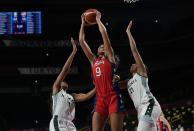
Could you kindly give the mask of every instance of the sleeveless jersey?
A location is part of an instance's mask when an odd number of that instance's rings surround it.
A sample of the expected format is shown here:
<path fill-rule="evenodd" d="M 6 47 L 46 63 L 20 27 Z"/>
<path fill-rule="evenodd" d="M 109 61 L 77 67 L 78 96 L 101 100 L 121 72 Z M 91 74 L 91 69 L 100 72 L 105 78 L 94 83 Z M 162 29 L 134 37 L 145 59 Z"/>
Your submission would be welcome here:
<path fill-rule="evenodd" d="M 140 76 L 140 75 L 136 73 L 133 77 L 133 78 L 130 79 L 127 84 L 128 92 L 133 102 L 136 109 L 142 104 L 145 104 L 150 102 L 150 100 L 155 100 L 154 96 L 152 94 L 149 89 L 148 82 L 148 78 L 143 76 Z"/>
<path fill-rule="evenodd" d="M 53 116 L 59 116 L 57 117 L 61 118 L 72 121 L 74 119 L 75 115 L 75 105 L 74 100 L 72 96 L 62 89 L 61 91 L 60 91 L 56 94 L 52 96 L 53 102 Z"/>
<path fill-rule="evenodd" d="M 115 64 L 112 63 L 107 60 L 109 59 L 105 56 L 101 57 L 96 58 L 93 64 L 92 73 L 93 78 L 95 87 L 97 88 L 97 96 L 104 96 L 112 94 L 116 94 L 116 90 L 118 90 L 118 87 L 117 87 L 113 85 L 112 86 L 112 81 L 114 73 L 115 67 L 116 67 Z"/>

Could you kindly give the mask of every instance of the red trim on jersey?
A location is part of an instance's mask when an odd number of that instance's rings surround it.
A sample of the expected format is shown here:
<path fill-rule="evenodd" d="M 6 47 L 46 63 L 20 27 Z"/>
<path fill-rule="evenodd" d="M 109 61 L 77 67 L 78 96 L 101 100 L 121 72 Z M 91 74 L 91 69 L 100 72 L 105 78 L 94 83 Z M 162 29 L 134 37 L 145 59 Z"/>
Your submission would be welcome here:
<path fill-rule="evenodd" d="M 160 122 L 160 117 L 157 122 L 157 126 L 159 130 L 160 131 L 169 131 L 168 127 L 161 121 Z"/>

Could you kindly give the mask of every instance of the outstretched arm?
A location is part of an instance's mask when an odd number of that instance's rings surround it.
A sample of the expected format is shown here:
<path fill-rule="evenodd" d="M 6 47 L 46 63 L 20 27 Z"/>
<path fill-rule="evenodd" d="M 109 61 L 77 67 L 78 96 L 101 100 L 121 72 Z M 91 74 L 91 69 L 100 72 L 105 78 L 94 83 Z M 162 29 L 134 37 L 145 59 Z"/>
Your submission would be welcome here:
<path fill-rule="evenodd" d="M 92 97 L 93 97 L 96 92 L 96 88 L 93 89 L 89 92 L 87 94 L 81 93 L 78 94 L 74 93 L 71 95 L 73 96 L 75 101 L 78 102 L 82 102 L 88 100 Z"/>
<path fill-rule="evenodd" d="M 86 42 L 85 39 L 84 28 L 86 24 L 85 23 L 84 17 L 85 17 L 83 13 L 81 17 L 82 23 L 80 29 L 79 35 L 79 39 L 80 45 L 84 52 L 91 64 L 92 66 L 93 64 L 94 59 L 95 61 L 95 56 L 92 52 L 90 48 Z"/>
<path fill-rule="evenodd" d="M 118 82 L 118 84 L 120 89 L 124 89 L 127 88 L 127 84 L 129 80 L 130 79 L 128 79 Z"/>
<path fill-rule="evenodd" d="M 120 81 L 118 80 L 120 80 L 120 76 L 119 76 L 115 74 L 114 73 L 112 82 L 114 83 L 118 83 L 120 89 L 124 89 L 127 88 L 127 84 L 129 80 L 129 79 L 124 80 Z"/>
<path fill-rule="evenodd" d="M 62 70 L 58 76 L 56 80 L 53 85 L 53 89 L 52 93 L 53 95 L 57 93 L 58 92 L 62 81 L 63 81 L 67 74 L 69 70 L 72 63 L 72 62 L 77 50 L 76 45 L 73 39 L 74 38 L 71 38 L 71 42 L 73 46 L 73 50 L 71 54 L 63 67 Z"/>
<path fill-rule="evenodd" d="M 111 45 L 109 38 L 107 33 L 106 28 L 101 21 L 101 16 L 100 12 L 97 11 L 96 14 L 97 12 L 96 19 L 99 29 L 100 33 L 101 33 L 104 44 L 105 51 L 108 58 L 110 62 L 115 63 L 114 52 Z"/>
<path fill-rule="evenodd" d="M 140 75 L 145 76 L 147 76 L 147 72 L 145 66 L 141 57 L 137 49 L 136 45 L 135 40 L 134 40 L 132 35 L 131 32 L 132 21 L 131 20 L 126 30 L 127 36 L 128 36 L 131 49 L 132 53 L 136 63 L 137 67 L 137 71 Z"/>

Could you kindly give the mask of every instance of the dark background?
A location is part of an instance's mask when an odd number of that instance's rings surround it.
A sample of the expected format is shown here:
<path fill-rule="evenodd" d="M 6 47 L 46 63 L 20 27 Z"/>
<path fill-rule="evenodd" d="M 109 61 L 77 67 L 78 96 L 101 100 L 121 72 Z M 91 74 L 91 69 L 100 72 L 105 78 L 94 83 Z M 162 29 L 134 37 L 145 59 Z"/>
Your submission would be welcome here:
<path fill-rule="evenodd" d="M 81 14 L 86 10 L 90 8 L 97 8 L 101 13 L 103 22 L 106 26 L 114 50 L 120 57 L 120 65 L 117 73 L 124 79 L 130 77 L 129 72 L 129 67 L 134 61 L 130 51 L 127 36 L 125 32 L 127 26 L 130 20 L 133 20 L 132 34 L 134 35 L 139 51 L 149 71 L 149 83 L 151 91 L 161 104 L 169 104 L 181 102 L 193 101 L 194 61 L 193 49 L 194 33 L 194 1 L 160 0 L 141 0 L 135 3 L 128 4 L 122 0 L 91 1 L 87 0 L 35 0 L 31 1 L 21 0 L 6 0 L 0 2 L 0 11 L 42 11 L 42 35 L 31 35 L 23 36 L 19 35 L 13 36 L 0 36 L 0 116 L 7 127 L 12 128 L 48 127 L 51 116 L 48 101 L 50 96 L 52 85 L 58 74 L 41 75 L 21 74 L 17 68 L 62 67 L 72 50 L 68 43 L 71 36 L 76 40 L 78 39 L 79 30 L 81 22 Z M 66 79 L 70 86 L 70 92 L 86 92 L 93 88 L 92 82 L 90 76 L 90 66 L 88 61 L 78 43 L 78 50 L 74 60 L 72 66 L 77 69 L 77 73 L 70 73 Z M 101 37 L 96 25 L 85 28 L 86 40 L 95 54 L 97 48 L 101 43 Z M 93 99 L 87 102 L 79 103 L 76 107 L 76 121 L 84 121 L 91 111 L 93 106 Z M 64 46 L 56 46 L 57 42 L 65 39 Z M 5 40 L 12 40 L 11 44 L 7 45 Z M 49 41 L 51 46 L 45 45 Z"/>

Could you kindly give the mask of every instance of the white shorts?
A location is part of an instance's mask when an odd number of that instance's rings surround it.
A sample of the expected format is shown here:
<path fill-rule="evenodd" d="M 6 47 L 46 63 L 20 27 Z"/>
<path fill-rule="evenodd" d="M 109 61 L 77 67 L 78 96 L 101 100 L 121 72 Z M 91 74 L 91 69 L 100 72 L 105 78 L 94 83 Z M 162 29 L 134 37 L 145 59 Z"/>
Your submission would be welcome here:
<path fill-rule="evenodd" d="M 76 128 L 72 121 L 70 121 L 65 119 L 61 119 L 56 116 L 54 116 L 51 120 L 50 122 L 49 131 L 76 131 Z"/>
<path fill-rule="evenodd" d="M 152 104 L 150 103 L 143 105 L 142 104 L 138 110 L 138 119 L 139 121 L 137 131 L 157 131 L 157 129 L 156 124 L 161 112 L 161 108 L 158 102 L 155 99 L 155 103 Z"/>

